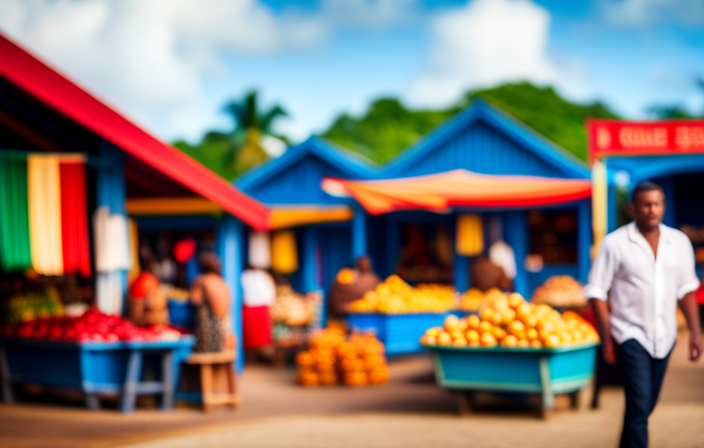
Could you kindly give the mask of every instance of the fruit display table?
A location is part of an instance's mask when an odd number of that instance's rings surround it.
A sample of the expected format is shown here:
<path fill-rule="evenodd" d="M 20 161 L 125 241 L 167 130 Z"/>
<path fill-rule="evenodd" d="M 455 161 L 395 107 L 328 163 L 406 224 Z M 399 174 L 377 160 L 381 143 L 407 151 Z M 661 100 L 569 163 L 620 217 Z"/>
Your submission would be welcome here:
<path fill-rule="evenodd" d="M 426 313 L 404 314 L 360 313 L 348 314 L 347 322 L 350 328 L 374 332 L 379 340 L 384 343 L 387 355 L 391 356 L 396 355 L 417 353 L 427 350 L 419 341 L 428 327 L 441 326 L 448 315 L 454 313 Z"/>
<path fill-rule="evenodd" d="M 184 336 L 174 341 L 117 341 L 113 342 L 97 341 L 64 342 L 56 341 L 41 341 L 18 338 L 0 338 L 0 372 L 4 402 L 13 403 L 12 383 L 26 383 L 47 386 L 82 390 L 86 395 L 86 405 L 91 409 L 99 409 L 98 394 L 123 394 L 122 410 L 129 413 L 134 407 L 134 398 L 137 394 L 150 393 L 163 393 L 162 408 L 169 409 L 173 407 L 173 393 L 179 377 L 181 363 L 189 356 L 195 341 L 192 336 Z M 158 365 L 155 381 L 140 382 L 144 362 Z"/>
<path fill-rule="evenodd" d="M 538 393 L 541 397 L 540 415 L 544 418 L 546 410 L 554 407 L 555 394 L 572 394 L 572 405 L 576 408 L 578 391 L 589 385 L 594 375 L 597 344 L 593 343 L 565 347 L 534 349 L 529 348 L 487 347 L 448 347 L 434 346 L 429 348 L 433 353 L 437 381 L 440 387 L 460 392 L 461 408 L 464 412 L 470 408 L 472 393 L 477 391 Z"/>

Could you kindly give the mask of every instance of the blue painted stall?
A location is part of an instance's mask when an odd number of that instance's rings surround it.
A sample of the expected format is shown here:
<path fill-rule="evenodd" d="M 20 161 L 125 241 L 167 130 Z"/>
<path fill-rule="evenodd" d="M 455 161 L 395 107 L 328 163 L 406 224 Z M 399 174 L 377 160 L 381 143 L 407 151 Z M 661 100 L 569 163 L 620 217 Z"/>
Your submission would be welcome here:
<path fill-rule="evenodd" d="M 297 283 L 305 291 L 312 287 L 327 289 L 336 271 L 350 264 L 353 258 L 367 253 L 373 258 L 376 271 L 384 277 L 396 272 L 402 241 L 403 226 L 414 224 L 433 226 L 443 224 L 453 237 L 458 213 L 478 213 L 485 216 L 485 225 L 492 219 L 500 223 L 500 237 L 514 249 L 519 269 L 515 284 L 517 290 L 527 296 L 550 275 L 569 274 L 585 282 L 589 267 L 589 249 L 591 242 L 591 211 L 589 199 L 540 208 L 546 214 L 562 212 L 570 213 L 578 224 L 571 241 L 575 251 L 570 263 L 547 263 L 542 271 L 530 274 L 522 268 L 524 258 L 532 251 L 529 218 L 530 209 L 489 208 L 479 209 L 465 208 L 453 210 L 448 215 L 421 211 L 399 212 L 378 216 L 371 216 L 353 199 L 331 196 L 322 191 L 321 182 L 325 177 L 352 180 L 371 180 L 405 178 L 462 169 L 478 173 L 497 175 L 526 175 L 564 179 L 588 179 L 591 173 L 586 165 L 498 110 L 481 101 L 476 101 L 472 106 L 456 116 L 383 167 L 376 167 L 314 136 L 282 156 L 249 173 L 236 184 L 245 192 L 274 208 L 283 204 L 315 205 L 321 207 L 340 205 L 352 207 L 354 215 L 350 222 L 338 223 L 335 231 L 313 224 L 307 226 L 308 237 L 317 239 L 317 248 L 323 252 L 321 260 L 324 271 L 322 283 L 317 285 Z M 452 282 L 462 292 L 469 287 L 468 271 L 470 266 L 470 258 L 455 255 L 453 270 L 439 281 Z M 316 269 L 302 262 L 301 271 Z M 339 240 L 344 240 L 349 249 L 343 250 Z M 313 278 L 302 272 L 304 278 Z"/>
<path fill-rule="evenodd" d="M 602 226 L 607 234 L 630 221 L 630 217 L 626 210 L 633 189 L 639 182 L 650 181 L 662 186 L 666 199 L 666 212 L 663 220 L 666 225 L 684 230 L 691 240 L 695 248 L 698 276 L 702 276 L 704 268 L 704 210 L 701 206 L 701 193 L 704 189 L 704 120 L 666 120 L 655 122 L 634 122 L 614 120 L 592 120 L 587 123 L 590 153 L 594 162 L 595 180 L 599 169 L 605 172 L 606 195 L 604 203 L 606 223 L 595 223 L 595 230 Z M 638 141 L 625 141 L 634 135 L 648 136 L 655 132 L 664 132 L 662 140 L 642 139 Z"/>

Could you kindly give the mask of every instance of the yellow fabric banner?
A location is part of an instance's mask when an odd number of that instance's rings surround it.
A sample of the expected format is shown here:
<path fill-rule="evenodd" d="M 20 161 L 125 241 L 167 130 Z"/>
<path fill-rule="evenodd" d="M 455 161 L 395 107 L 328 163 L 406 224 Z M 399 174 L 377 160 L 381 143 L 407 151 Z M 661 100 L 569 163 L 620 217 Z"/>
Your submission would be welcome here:
<path fill-rule="evenodd" d="M 32 265 L 37 274 L 48 275 L 63 275 L 63 267 L 60 179 L 59 156 L 31 155 L 27 158 L 28 168 L 28 204 Z"/>

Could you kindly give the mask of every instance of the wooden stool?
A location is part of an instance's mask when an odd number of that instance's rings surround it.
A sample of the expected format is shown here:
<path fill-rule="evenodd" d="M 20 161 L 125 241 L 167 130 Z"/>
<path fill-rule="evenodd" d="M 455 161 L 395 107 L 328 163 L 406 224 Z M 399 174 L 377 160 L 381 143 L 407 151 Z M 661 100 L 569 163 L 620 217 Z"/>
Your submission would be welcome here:
<path fill-rule="evenodd" d="M 235 350 L 216 353 L 193 353 L 186 362 L 186 364 L 200 366 L 203 409 L 208 414 L 211 410 L 211 406 L 224 404 L 228 404 L 232 406 L 233 410 L 237 409 L 240 399 L 236 392 L 236 376 L 233 365 L 235 358 Z M 213 376 L 218 374 L 218 372 L 224 372 L 227 377 L 227 393 L 214 393 L 214 387 Z"/>

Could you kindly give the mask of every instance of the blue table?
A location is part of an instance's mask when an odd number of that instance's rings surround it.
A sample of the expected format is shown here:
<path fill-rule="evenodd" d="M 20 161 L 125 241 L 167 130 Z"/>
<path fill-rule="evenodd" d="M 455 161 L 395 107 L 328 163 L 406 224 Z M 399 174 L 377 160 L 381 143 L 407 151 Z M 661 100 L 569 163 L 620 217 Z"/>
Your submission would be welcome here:
<path fill-rule="evenodd" d="M 3 400 L 7 403 L 13 403 L 12 383 L 26 383 L 81 390 L 86 394 L 86 406 L 94 411 L 100 407 L 98 393 L 122 394 L 122 411 L 129 412 L 133 410 L 137 394 L 162 393 L 162 409 L 173 409 L 173 394 L 179 378 L 181 364 L 189 355 L 196 340 L 191 336 L 184 336 L 177 341 L 143 342 L 64 342 L 44 341 L 15 338 L 0 338 L 0 377 L 2 381 Z M 151 361 L 157 360 L 158 373 L 156 381 L 142 382 L 141 377 L 145 356 L 149 356 Z"/>

